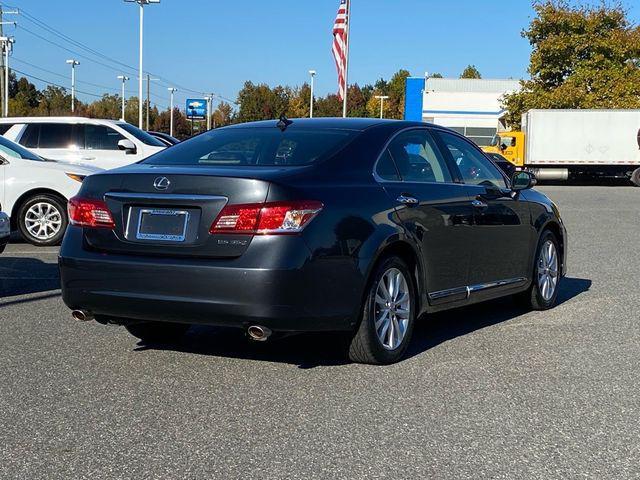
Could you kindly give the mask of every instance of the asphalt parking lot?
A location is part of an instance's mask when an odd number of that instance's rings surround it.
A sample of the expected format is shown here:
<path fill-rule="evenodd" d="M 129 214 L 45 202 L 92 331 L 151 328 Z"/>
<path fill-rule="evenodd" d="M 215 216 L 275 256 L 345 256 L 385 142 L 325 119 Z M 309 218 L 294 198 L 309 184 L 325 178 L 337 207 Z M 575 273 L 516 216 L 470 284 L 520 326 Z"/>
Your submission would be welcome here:
<path fill-rule="evenodd" d="M 559 205 L 570 234 L 569 275 L 561 287 L 559 307 L 547 312 L 523 312 L 508 299 L 424 318 L 417 328 L 408 360 L 384 368 L 345 363 L 339 338 L 329 335 L 305 335 L 266 344 L 250 344 L 238 333 L 210 328 L 193 328 L 181 344 L 143 348 L 122 328 L 74 322 L 59 296 L 55 248 L 38 249 L 22 243 L 11 244 L 0 259 L 0 478 L 129 478 L 637 478 L 640 474 L 640 310 L 640 188 L 584 186 L 541 186 Z"/>

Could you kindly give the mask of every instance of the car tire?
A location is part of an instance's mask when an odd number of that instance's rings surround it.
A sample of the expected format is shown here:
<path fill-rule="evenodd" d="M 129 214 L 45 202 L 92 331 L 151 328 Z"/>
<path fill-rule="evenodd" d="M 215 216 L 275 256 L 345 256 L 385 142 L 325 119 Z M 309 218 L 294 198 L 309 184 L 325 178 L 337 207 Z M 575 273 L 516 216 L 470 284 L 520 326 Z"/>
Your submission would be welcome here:
<path fill-rule="evenodd" d="M 24 240 L 33 245 L 40 246 L 47 246 L 58 245 L 62 240 L 68 224 L 68 220 L 66 202 L 61 198 L 54 195 L 46 194 L 39 194 L 29 198 L 21 204 L 17 212 L 17 225 L 20 233 Z M 41 219 L 43 223 L 39 223 Z"/>
<path fill-rule="evenodd" d="M 141 323 L 133 323 L 125 326 L 126 330 L 132 335 L 146 344 L 157 343 L 170 343 L 179 341 L 191 326 L 189 324 L 162 322 L 143 322 Z"/>
<path fill-rule="evenodd" d="M 517 295 L 516 300 L 525 308 L 536 310 L 546 310 L 552 308 L 556 305 L 559 288 L 561 280 L 561 261 L 559 243 L 555 235 L 550 230 L 545 230 L 540 237 L 536 251 L 536 255 L 532 275 L 532 283 L 528 290 Z M 549 248 L 550 244 L 555 258 L 555 262 L 547 259 L 548 255 L 544 250 Z M 552 265 L 548 265 L 549 261 Z M 552 291 L 548 290 L 552 287 Z"/>
<path fill-rule="evenodd" d="M 640 168 L 637 168 L 632 174 L 630 178 L 631 181 L 635 186 L 640 187 Z"/>
<path fill-rule="evenodd" d="M 417 305 L 415 284 L 413 276 L 403 260 L 395 256 L 386 258 L 379 263 L 367 287 L 366 296 L 362 306 L 360 323 L 350 342 L 348 354 L 351 361 L 360 363 L 373 364 L 389 364 L 397 362 L 404 356 L 410 342 L 415 322 Z M 398 283 L 390 284 L 395 278 Z M 395 339 L 392 332 L 396 334 Z"/>

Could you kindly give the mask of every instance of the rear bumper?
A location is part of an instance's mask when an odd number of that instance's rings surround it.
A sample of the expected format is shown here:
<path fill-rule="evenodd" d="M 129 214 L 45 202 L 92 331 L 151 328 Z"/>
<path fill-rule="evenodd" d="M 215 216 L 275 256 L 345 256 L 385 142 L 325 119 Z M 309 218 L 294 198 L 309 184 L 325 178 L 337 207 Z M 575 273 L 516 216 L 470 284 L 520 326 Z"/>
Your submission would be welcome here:
<path fill-rule="evenodd" d="M 352 328 L 359 308 L 361 283 L 357 270 L 346 262 L 342 264 L 345 270 L 311 260 L 309 250 L 300 237 L 280 237 L 278 246 L 268 239 L 255 238 L 243 256 L 235 259 L 207 259 L 146 257 L 110 254 L 87 250 L 82 247 L 82 229 L 70 226 L 59 255 L 63 299 L 68 308 L 89 310 L 98 315 L 126 319 L 163 321 L 239 327 L 244 328 L 251 325 L 264 325 L 275 331 L 312 331 L 347 330 Z M 263 259 L 256 268 L 256 259 Z M 286 249 L 287 255 L 279 254 Z"/>

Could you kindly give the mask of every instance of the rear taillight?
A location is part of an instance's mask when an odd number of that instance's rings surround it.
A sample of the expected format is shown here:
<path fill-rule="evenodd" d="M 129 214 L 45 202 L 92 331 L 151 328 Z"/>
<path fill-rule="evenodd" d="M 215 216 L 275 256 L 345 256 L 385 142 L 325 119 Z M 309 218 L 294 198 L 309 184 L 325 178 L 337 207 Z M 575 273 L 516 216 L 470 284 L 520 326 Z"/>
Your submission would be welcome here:
<path fill-rule="evenodd" d="M 225 206 L 210 228 L 210 234 L 291 234 L 300 232 L 323 208 L 322 203 L 315 201 L 293 201 L 289 202 L 277 202 L 230 205 Z"/>
<path fill-rule="evenodd" d="M 72 197 L 68 203 L 68 208 L 69 220 L 72 225 L 91 228 L 108 228 L 113 229 L 115 226 L 113 218 L 106 203 L 100 200 L 82 198 L 78 197 Z"/>

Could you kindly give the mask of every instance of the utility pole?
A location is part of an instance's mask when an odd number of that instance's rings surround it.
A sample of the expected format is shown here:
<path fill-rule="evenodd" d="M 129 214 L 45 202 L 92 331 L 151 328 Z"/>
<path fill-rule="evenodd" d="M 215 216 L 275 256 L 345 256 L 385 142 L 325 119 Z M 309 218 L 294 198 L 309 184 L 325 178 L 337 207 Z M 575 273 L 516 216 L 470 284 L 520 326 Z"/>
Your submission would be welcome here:
<path fill-rule="evenodd" d="M 207 130 L 211 130 L 212 105 L 212 101 L 215 96 L 212 92 L 204 97 L 207 102 Z M 214 127 L 215 129 L 215 124 Z"/>
<path fill-rule="evenodd" d="M 149 74 L 147 74 L 147 88 L 146 109 L 146 130 L 149 131 L 150 129 L 149 117 L 150 105 L 150 82 L 153 81 L 157 81 L 161 79 L 155 78 L 151 78 Z"/>
<path fill-rule="evenodd" d="M 7 79 L 8 77 L 8 65 L 5 65 L 5 54 L 0 54 L 0 77 L 0 98 L 3 102 L 7 102 L 9 86 Z M 19 10 L 15 10 L 5 11 L 2 5 L 0 5 L 0 37 L 4 37 L 3 26 L 10 24 L 15 26 L 17 22 L 7 22 L 3 21 L 3 14 L 19 14 Z M 8 104 L 1 109 L 1 111 L 3 116 L 8 116 L 8 106 Z M 5 72 L 5 66 L 7 70 Z"/>
<path fill-rule="evenodd" d="M 389 98 L 389 96 L 383 95 L 377 95 L 374 97 L 380 100 L 380 119 L 384 118 L 383 117 L 384 105 L 384 100 Z"/>
<path fill-rule="evenodd" d="M 75 109 L 75 67 L 81 63 L 74 59 L 67 59 L 66 63 L 71 65 L 71 112 L 74 113 Z"/>
<path fill-rule="evenodd" d="M 170 93 L 170 135 L 173 136 L 174 120 L 174 94 L 177 90 L 177 89 L 173 87 L 169 87 L 168 89 Z"/>
<path fill-rule="evenodd" d="M 309 117 L 313 119 L 314 98 L 314 79 L 316 74 L 316 70 L 309 70 L 309 74 L 311 75 L 310 90 L 310 113 Z"/>
<path fill-rule="evenodd" d="M 117 78 L 122 81 L 121 94 L 121 104 L 122 102 L 121 111 L 121 120 L 125 121 L 125 82 L 131 79 L 127 76 L 123 75 L 118 75 Z"/>

